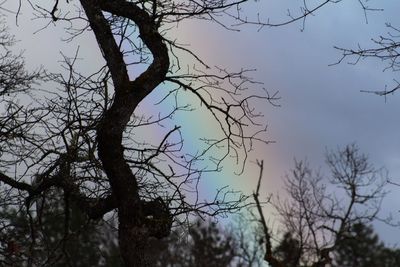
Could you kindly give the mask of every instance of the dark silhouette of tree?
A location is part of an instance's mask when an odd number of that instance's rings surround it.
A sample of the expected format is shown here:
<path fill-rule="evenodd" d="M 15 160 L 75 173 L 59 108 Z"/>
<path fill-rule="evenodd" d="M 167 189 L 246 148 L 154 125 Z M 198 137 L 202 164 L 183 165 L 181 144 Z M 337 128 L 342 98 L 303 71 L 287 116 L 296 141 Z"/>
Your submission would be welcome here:
<path fill-rule="evenodd" d="M 190 234 L 193 244 L 190 253 L 192 256 L 192 263 L 187 266 L 199 267 L 204 266 L 216 267 L 221 266 L 229 266 L 233 260 L 236 254 L 235 251 L 235 245 L 234 240 L 231 236 L 221 233 L 216 224 L 211 222 L 207 225 L 202 225 L 198 222 L 197 227 L 192 227 L 190 230 Z"/>
<path fill-rule="evenodd" d="M 97 225 L 87 219 L 78 207 L 69 206 L 69 225 L 65 225 L 65 207 L 59 206 L 64 203 L 56 199 L 60 197 L 59 192 L 50 192 L 45 200 L 40 200 L 38 204 L 43 211 L 40 217 L 40 222 L 35 229 L 36 241 L 34 255 L 30 255 L 29 244 L 31 227 L 26 213 L 12 209 L 3 209 L 0 214 L 3 221 L 7 220 L 12 227 L 7 227 L 1 232 L 0 239 L 8 241 L 3 248 L 2 266 L 23 266 L 28 258 L 34 258 L 33 264 L 39 264 L 43 266 L 105 266 L 114 267 L 123 266 L 118 247 L 118 236 L 112 225 L 105 224 Z M 238 241 L 232 231 L 221 228 L 216 222 L 199 220 L 189 227 L 189 231 L 182 226 L 167 238 L 152 243 L 151 251 L 155 259 L 155 265 L 161 267 L 178 266 L 185 267 L 208 266 L 212 267 L 229 266 L 253 266 L 251 265 L 244 265 Z M 112 224 L 113 220 L 108 220 Z"/>
<path fill-rule="evenodd" d="M 312 171 L 304 161 L 296 161 L 291 175 L 287 175 L 285 180 L 288 200 L 277 199 L 273 204 L 278 214 L 282 227 L 282 232 L 286 233 L 275 250 L 272 241 L 272 234 L 265 218 L 259 198 L 259 191 L 263 168 L 262 161 L 260 165 L 261 169 L 259 183 L 254 195 L 259 215 L 259 221 L 263 228 L 265 252 L 264 258 L 272 267 L 299 266 L 325 267 L 332 263 L 333 252 L 341 241 L 345 238 L 353 225 L 357 223 L 369 223 L 378 217 L 381 201 L 385 194 L 384 187 L 386 180 L 386 172 L 382 169 L 375 169 L 368 161 L 367 157 L 359 152 L 358 148 L 354 145 L 349 145 L 335 152 L 327 152 L 326 161 L 331 174 L 327 180 L 320 173 Z"/>
<path fill-rule="evenodd" d="M 25 73 L 21 59 L 4 52 L 4 58 L 14 59 L 3 62 L 4 77 L 0 77 L 0 93 L 3 112 L 0 116 L 0 180 L 2 184 L 2 205 L 14 205 L 28 216 L 31 229 L 29 239 L 31 250 L 28 256 L 28 266 L 32 266 L 37 242 L 36 227 L 41 215 L 34 203 L 55 187 L 62 196 L 65 224 L 69 224 L 68 203 L 73 203 L 91 220 L 101 220 L 107 212 L 117 211 L 119 247 L 125 266 L 154 266 L 154 257 L 150 253 L 152 241 L 168 236 L 174 223 L 178 224 L 194 215 L 218 215 L 236 211 L 244 205 L 245 197 L 225 189 L 219 190 L 214 198 L 203 201 L 198 197 L 199 180 L 204 173 L 220 171 L 226 158 L 234 158 L 242 172 L 250 152 L 255 145 L 269 143 L 266 134 L 266 124 L 261 114 L 253 108 L 253 102 L 261 100 L 272 103 L 277 97 L 264 89 L 253 90 L 259 84 L 248 77 L 249 69 L 233 72 L 223 68 L 211 68 L 197 54 L 168 35 L 170 29 L 188 20 L 204 20 L 231 29 L 242 24 L 255 24 L 259 26 L 279 26 L 305 19 L 323 6 L 341 1 L 319 1 L 311 8 L 305 0 L 300 14 L 290 15 L 286 22 L 276 23 L 263 22 L 259 17 L 252 22 L 240 9 L 249 0 L 161 1 L 100 0 L 56 1 L 49 6 L 42 2 L 29 0 L 36 18 L 47 19 L 48 23 L 64 24 L 70 40 L 85 34 L 94 34 L 105 63 L 96 72 L 89 74 L 79 72 L 79 53 L 71 57 L 65 56 L 63 64 L 65 72 L 58 74 L 49 74 L 41 82 L 50 81 L 51 90 L 34 88 L 34 83 L 41 75 Z M 209 114 L 212 133 L 199 139 L 204 143 L 195 151 L 187 151 L 182 133 L 189 125 L 177 125 L 172 118 L 179 112 L 197 112 Z M 170 108 L 167 113 L 149 114 L 140 110 L 145 98 L 152 93 L 159 93 L 159 102 L 168 103 Z M 182 54 L 190 55 L 195 63 L 185 67 L 180 59 Z M 160 137 L 151 139 L 148 132 L 158 132 Z M 367 11 L 366 1 L 359 0 L 360 5 Z M 134 76 L 129 70 L 136 67 Z"/>
<path fill-rule="evenodd" d="M 40 215 L 32 225 L 31 219 L 24 210 L 18 210 L 14 208 L 5 208 L 0 211 L 0 218 L 2 219 L 3 227 L 0 236 L 0 240 L 2 240 L 1 266 L 23 266 L 29 260 L 36 266 L 110 266 L 122 266 L 122 262 L 120 258 L 119 251 L 115 245 L 116 235 L 112 233 L 112 228 L 106 224 L 97 225 L 87 219 L 83 212 L 71 202 L 68 207 L 62 206 L 67 203 L 60 201 L 61 194 L 55 190 L 54 192 L 48 192 L 45 198 L 38 199 L 35 204 L 40 211 Z M 34 246 L 30 245 L 30 238 L 33 233 L 36 237 Z M 64 217 L 68 215 L 68 220 Z"/>
<path fill-rule="evenodd" d="M 299 266 L 300 261 L 302 254 L 302 253 L 299 241 L 293 238 L 290 232 L 286 233 L 285 233 L 282 239 L 278 245 L 274 248 L 273 254 L 281 261 L 284 266 L 292 267 L 296 267 Z"/>
<path fill-rule="evenodd" d="M 241 256 L 238 245 L 238 241 L 231 231 L 227 231 L 219 227 L 217 223 L 210 221 L 204 221 L 198 220 L 197 223 L 191 226 L 188 231 L 183 231 L 179 234 L 178 232 L 169 239 L 164 241 L 168 249 L 162 249 L 157 266 L 170 267 L 174 266 L 189 267 L 197 267 L 208 266 L 212 267 L 229 266 L 243 266 L 239 264 Z"/>
<path fill-rule="evenodd" d="M 338 242 L 334 252 L 334 262 L 333 266 L 342 267 L 367 267 L 380 266 L 384 267 L 395 266 L 399 266 L 400 262 L 400 251 L 396 249 L 388 248 L 380 241 L 378 235 L 374 232 L 372 227 L 361 223 L 356 223 L 351 226 L 351 228 Z"/>
<path fill-rule="evenodd" d="M 78 207 L 87 219 L 95 222 L 103 219 L 106 213 L 116 211 L 118 220 L 118 242 L 124 264 L 130 267 L 155 265 L 151 249 L 154 241 L 169 236 L 173 224 L 182 224 L 192 215 L 215 216 L 236 211 L 245 205 L 245 196 L 225 188 L 219 189 L 214 197 L 203 201 L 199 197 L 199 180 L 204 173 L 221 171 L 225 159 L 235 159 L 242 173 L 250 152 L 256 144 L 268 144 L 265 122 L 261 114 L 253 108 L 254 101 L 270 102 L 277 98 L 264 89 L 258 90 L 258 84 L 247 76 L 248 70 L 232 72 L 222 68 L 211 68 L 194 53 L 167 34 L 170 28 L 189 19 L 204 19 L 222 25 L 241 22 L 237 11 L 246 1 L 182 1 L 81 0 L 72 2 L 56 1 L 49 6 L 45 3 L 30 1 L 35 16 L 57 24 L 64 24 L 71 40 L 83 34 L 94 34 L 105 63 L 92 74 L 79 72 L 79 51 L 71 57 L 64 56 L 62 65 L 65 71 L 59 74 L 46 72 L 46 77 L 25 72 L 21 59 L 4 52 L 5 61 L 4 78 L 0 80 L 2 113 L 0 117 L 0 156 L 1 206 L 11 205 L 28 218 L 30 232 L 24 243 L 30 249 L 25 255 L 28 266 L 44 264 L 36 252 L 42 237 L 38 233 L 45 227 L 41 219 L 46 211 L 37 204 L 38 200 L 51 198 L 50 191 L 60 195 L 53 207 L 63 207 L 63 225 L 73 225 L 69 207 Z M 173 117 L 180 112 L 200 112 L 209 115 L 211 131 L 206 137 L 198 136 L 203 143 L 194 151 L 187 149 L 181 133 L 192 125 L 177 125 Z M 140 109 L 144 99 L 153 92 L 159 95 L 160 102 L 168 103 L 169 112 L 149 115 Z M 191 55 L 196 64 L 184 67 L 180 60 L 182 52 Z M 48 262 L 55 264 L 60 258 L 48 251 Z M 135 76 L 128 71 L 132 66 L 144 71 Z M 63 238 L 58 246 L 69 247 L 68 238 Z M 148 132 L 158 132 L 158 138 L 150 138 Z"/>

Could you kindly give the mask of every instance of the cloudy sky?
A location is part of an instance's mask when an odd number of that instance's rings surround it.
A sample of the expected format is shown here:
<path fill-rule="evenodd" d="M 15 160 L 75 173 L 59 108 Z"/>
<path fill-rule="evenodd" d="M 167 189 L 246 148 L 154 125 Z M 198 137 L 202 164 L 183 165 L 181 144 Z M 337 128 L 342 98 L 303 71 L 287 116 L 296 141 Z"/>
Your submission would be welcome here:
<path fill-rule="evenodd" d="M 339 4 L 327 6 L 306 21 L 304 32 L 301 23 L 275 28 L 243 27 L 241 32 L 228 32 L 213 25 L 203 24 L 194 28 L 190 25 L 179 28 L 183 39 L 190 41 L 194 49 L 214 64 L 240 68 L 256 68 L 255 79 L 264 82 L 264 87 L 273 92 L 278 90 L 281 97 L 279 109 L 268 106 L 258 107 L 263 110 L 268 123 L 270 136 L 276 143 L 257 151 L 255 157 L 265 161 L 264 191 L 281 194 L 282 176 L 293 167 L 293 158 L 307 158 L 312 167 L 324 169 L 324 154 L 327 149 L 334 149 L 355 142 L 363 153 L 367 154 L 374 165 L 387 167 L 391 180 L 400 181 L 400 143 L 399 94 L 385 98 L 372 94 L 363 93 L 359 91 L 384 90 L 385 86 L 392 87 L 397 74 L 389 71 L 382 72 L 386 64 L 375 60 L 363 60 L 355 66 L 346 61 L 339 65 L 329 66 L 339 60 L 341 55 L 334 47 L 356 48 L 358 44 L 365 47 L 372 46 L 371 39 L 388 32 L 385 23 L 391 22 L 393 26 L 400 25 L 400 21 L 396 12 L 400 7 L 400 1 L 368 1 L 370 7 L 382 8 L 383 11 L 367 13 L 368 24 L 357 1 L 344 1 Z M 262 1 L 250 4 L 249 11 L 278 22 L 287 19 L 285 15 L 290 1 Z M 224 178 L 250 191 L 254 188 L 255 179 L 249 183 L 249 177 L 257 177 L 258 169 L 251 165 L 244 177 L 234 178 L 228 175 Z M 385 200 L 383 207 L 384 213 L 389 212 L 397 214 L 399 209 L 399 187 L 387 187 L 392 192 Z M 398 230 L 377 224 L 379 231 L 388 243 L 396 244 L 399 242 L 393 232 Z M 298 9 L 292 6 L 292 15 Z"/>
<path fill-rule="evenodd" d="M 393 180 L 400 181 L 400 95 L 396 94 L 385 98 L 371 94 L 361 93 L 360 90 L 381 90 L 392 85 L 396 74 L 389 71 L 383 72 L 384 65 L 380 62 L 366 59 L 355 66 L 344 62 L 340 65 L 328 66 L 340 59 L 340 53 L 333 46 L 353 48 L 359 44 L 369 46 L 371 38 L 387 33 L 385 23 L 390 22 L 395 26 L 400 26 L 400 19 L 397 14 L 400 9 L 400 1 L 392 0 L 368 2 L 371 7 L 383 8 L 383 11 L 368 13 L 368 24 L 357 0 L 328 5 L 306 21 L 305 31 L 301 31 L 302 23 L 295 23 L 284 27 L 259 29 L 255 27 L 245 26 L 241 28 L 241 32 L 230 32 L 216 25 L 203 22 L 196 22 L 180 25 L 176 32 L 182 43 L 191 43 L 191 48 L 195 51 L 211 65 L 228 66 L 232 69 L 255 68 L 254 78 L 264 83 L 264 87 L 272 91 L 279 91 L 281 108 L 274 108 L 268 105 L 257 107 L 263 111 L 269 126 L 270 139 L 277 142 L 256 151 L 252 158 L 264 159 L 265 165 L 264 190 L 278 195 L 282 177 L 293 165 L 293 158 L 307 158 L 311 165 L 323 169 L 323 156 L 326 149 L 333 149 L 356 141 L 362 152 L 367 154 L 376 166 L 385 166 Z M 9 26 L 20 41 L 17 47 L 25 49 L 28 65 L 32 67 L 42 64 L 53 70 L 59 68 L 60 52 L 71 55 L 79 45 L 82 53 L 94 66 L 100 62 L 98 50 L 93 48 L 94 44 L 90 37 L 81 38 L 78 43 L 67 44 L 59 41 L 64 37 L 62 27 L 51 25 L 46 31 L 32 34 L 46 23 L 21 16 L 17 28 L 13 19 L 8 19 Z M 292 13 L 296 12 L 301 1 L 251 1 L 246 11 L 249 15 L 259 13 L 261 18 L 270 18 L 273 22 L 286 20 L 287 7 L 292 8 Z M 249 181 L 249 177 L 257 178 L 257 168 L 250 164 L 244 177 L 236 177 L 224 171 L 224 177 L 219 177 L 221 185 L 225 181 L 238 188 L 251 192 L 256 179 Z M 384 209 L 395 213 L 399 210 L 400 188 L 393 187 L 384 204 Z M 387 241 L 393 244 L 398 241 L 389 234 L 395 229 L 379 226 L 380 231 Z M 29 8 L 25 7 L 22 13 L 29 13 Z"/>

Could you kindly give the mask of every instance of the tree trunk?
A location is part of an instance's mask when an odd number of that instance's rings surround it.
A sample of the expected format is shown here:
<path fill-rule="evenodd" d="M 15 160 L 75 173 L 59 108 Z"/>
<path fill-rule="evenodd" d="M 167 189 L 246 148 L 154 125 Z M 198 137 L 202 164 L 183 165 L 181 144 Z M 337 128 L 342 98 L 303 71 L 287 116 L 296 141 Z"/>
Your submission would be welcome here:
<path fill-rule="evenodd" d="M 80 0 L 87 16 L 90 26 L 94 33 L 97 41 L 109 68 L 115 89 L 115 96 L 112 105 L 105 113 L 97 128 L 98 154 L 110 183 L 112 194 L 117 203 L 119 224 L 119 244 L 122 257 L 127 267 L 148 267 L 153 266 L 149 243 L 150 236 L 154 236 L 156 232 L 146 218 L 146 211 L 145 203 L 140 200 L 138 184 L 135 176 L 132 172 L 124 157 L 124 149 L 122 145 L 122 139 L 123 133 L 138 103 L 163 81 L 169 68 L 169 59 L 168 50 L 151 16 L 144 10 L 140 8 L 133 2 L 121 0 Z M 123 17 L 132 21 L 138 26 L 141 39 L 151 52 L 153 56 L 153 61 L 145 72 L 133 81 L 130 81 L 125 62 L 119 46 L 115 41 L 111 28 L 110 22 L 105 18 L 103 12 L 108 12 L 114 15 Z"/>
<path fill-rule="evenodd" d="M 145 227 L 125 225 L 124 224 L 120 218 L 119 231 L 119 244 L 121 255 L 126 267 L 150 267 L 154 266 L 154 259 L 153 255 L 150 255 L 149 239 L 149 235 L 148 231 Z"/>

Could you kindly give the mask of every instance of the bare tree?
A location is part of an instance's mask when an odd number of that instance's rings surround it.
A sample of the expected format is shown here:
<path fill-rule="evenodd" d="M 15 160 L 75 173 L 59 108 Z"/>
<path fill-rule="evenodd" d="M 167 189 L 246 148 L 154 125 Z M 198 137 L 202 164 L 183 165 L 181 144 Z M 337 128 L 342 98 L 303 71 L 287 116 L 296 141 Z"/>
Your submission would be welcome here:
<path fill-rule="evenodd" d="M 284 247 L 274 249 L 274 238 L 268 225 L 259 200 L 259 186 L 254 194 L 259 213 L 259 220 L 264 229 L 265 247 L 266 252 L 264 258 L 272 267 L 297 266 L 305 266 L 324 267 L 331 263 L 331 253 L 340 241 L 347 236 L 352 226 L 357 223 L 368 223 L 377 218 L 381 202 L 385 194 L 384 187 L 386 180 L 386 173 L 384 169 L 375 169 L 368 161 L 367 157 L 359 152 L 358 148 L 354 145 L 350 145 L 335 152 L 327 152 L 326 161 L 331 174 L 327 180 L 317 172 L 311 170 L 305 161 L 296 161 L 294 169 L 291 174 L 286 176 L 285 182 L 288 199 L 278 199 L 272 202 L 278 214 L 281 227 L 281 232 L 285 233 L 281 243 Z M 288 252 L 290 259 L 285 256 L 282 251 Z M 263 165 L 261 161 L 260 166 L 261 170 L 260 183 Z"/>
<path fill-rule="evenodd" d="M 253 109 L 253 101 L 273 102 L 277 97 L 264 89 L 252 90 L 260 85 L 248 77 L 249 70 L 234 72 L 218 67 L 212 68 L 192 51 L 167 34 L 170 29 L 190 19 L 203 20 L 217 24 L 229 30 L 242 24 L 254 24 L 260 26 L 279 26 L 305 19 L 323 6 L 341 1 L 319 1 L 313 8 L 304 0 L 300 14 L 289 14 L 289 20 L 281 23 L 272 23 L 258 19 L 252 21 L 243 14 L 241 8 L 248 0 L 169 1 L 91 0 L 69 1 L 55 1 L 49 6 L 42 2 L 27 0 L 37 18 L 47 19 L 49 23 L 63 23 L 70 40 L 86 33 L 94 35 L 105 62 L 94 74 L 84 74 L 78 71 L 79 53 L 71 57 L 64 56 L 65 73 L 48 75 L 52 90 L 29 89 L 37 75 L 26 74 L 16 62 L 9 64 L 15 69 L 5 70 L 11 83 L 0 89 L 5 112 L 0 116 L 1 134 L 0 180 L 3 184 L 3 205 L 15 205 L 30 218 L 31 228 L 28 265 L 35 266 L 35 250 L 41 237 L 35 223 L 40 217 L 39 198 L 46 198 L 46 192 L 56 187 L 62 192 L 65 209 L 64 216 L 67 225 L 69 220 L 68 203 L 73 202 L 92 220 L 99 220 L 108 212 L 116 210 L 118 214 L 119 247 L 126 266 L 149 266 L 153 264 L 148 249 L 150 240 L 169 235 L 173 222 L 182 222 L 193 214 L 213 216 L 235 211 L 243 205 L 244 196 L 223 188 L 218 191 L 215 198 L 203 201 L 199 198 L 198 185 L 201 174 L 221 170 L 225 159 L 234 158 L 242 171 L 255 144 L 267 144 L 266 125 L 261 113 Z M 204 144 L 195 151 L 187 152 L 182 133 L 182 125 L 175 124 L 172 117 L 181 112 L 193 112 L 197 108 L 199 112 L 207 113 L 214 122 L 213 133 L 201 139 Z M 140 111 L 140 105 L 151 92 L 160 93 L 160 102 L 171 104 L 169 112 L 149 115 Z M 183 52 L 191 56 L 196 63 L 185 67 L 180 59 Z M 150 140 L 147 134 L 150 130 L 161 133 L 157 140 Z M 135 76 L 128 71 L 135 67 L 142 72 Z M 370 10 L 362 0 L 358 0 L 364 11 Z M 193 101 L 182 100 L 182 96 L 189 96 Z M 67 226 L 65 236 L 69 235 Z"/>
<path fill-rule="evenodd" d="M 70 11 L 72 3 L 56 1 L 50 6 L 31 1 L 35 16 L 66 24 L 71 39 L 83 34 L 93 34 L 106 63 L 93 74 L 79 73 L 79 51 L 71 57 L 65 56 L 63 60 L 64 73 L 47 75 L 40 86 L 32 86 L 36 75 L 24 72 L 17 58 L 4 71 L 8 77 L 0 81 L 5 86 L 0 92 L 4 112 L 0 117 L 0 154 L 0 180 L 2 184 L 2 206 L 13 205 L 28 218 L 30 225 L 29 243 L 20 244 L 28 266 L 46 266 L 67 255 L 60 244 L 60 253 L 48 253 L 48 260 L 36 256 L 38 250 L 45 249 L 41 234 L 42 202 L 51 197 L 49 192 L 57 192 L 62 195 L 57 201 L 63 201 L 65 228 L 61 245 L 70 236 L 70 202 L 80 208 L 90 220 L 101 220 L 109 211 L 118 211 L 119 246 L 125 266 L 150 266 L 154 264 L 149 244 L 154 240 L 168 236 L 174 222 L 179 223 L 194 215 L 218 215 L 236 211 L 244 205 L 245 196 L 225 188 L 219 189 L 214 198 L 203 200 L 199 198 L 198 183 L 203 173 L 220 171 L 225 159 L 234 158 L 239 166 L 239 172 L 243 171 L 249 153 L 255 144 L 269 144 L 262 114 L 253 109 L 253 101 L 274 101 L 277 95 L 270 95 L 265 89 L 257 90 L 258 84 L 247 76 L 248 71 L 231 72 L 221 68 L 210 68 L 194 53 L 167 36 L 170 27 L 188 19 L 205 19 L 221 25 L 228 25 L 219 18 L 223 15 L 237 22 L 236 12 L 245 1 L 172 1 L 80 0 L 75 12 Z M 172 117 L 179 112 L 195 112 L 194 108 L 207 113 L 216 125 L 209 136 L 202 139 L 203 145 L 196 151 L 187 151 L 182 136 L 182 125 L 176 125 Z M 162 102 L 170 103 L 170 112 L 149 115 L 140 111 L 139 106 L 148 95 L 156 89 Z M 184 68 L 178 56 L 183 52 L 190 54 L 198 64 Z M 130 76 L 128 71 L 132 66 L 144 71 L 135 78 Z M 196 105 L 180 97 L 188 94 L 201 105 Z M 151 130 L 162 134 L 153 140 L 147 136 Z M 4 219 L 2 227 L 19 227 Z M 5 239 L 2 247 L 8 246 Z M 44 90 L 50 85 L 52 90 Z"/>

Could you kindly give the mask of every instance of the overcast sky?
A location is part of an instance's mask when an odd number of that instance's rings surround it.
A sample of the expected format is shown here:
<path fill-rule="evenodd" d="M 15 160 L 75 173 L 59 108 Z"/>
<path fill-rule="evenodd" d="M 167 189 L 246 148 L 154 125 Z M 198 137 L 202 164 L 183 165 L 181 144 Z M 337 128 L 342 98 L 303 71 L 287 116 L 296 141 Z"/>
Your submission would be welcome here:
<path fill-rule="evenodd" d="M 382 71 L 385 65 L 376 60 L 364 60 L 355 66 L 344 62 L 340 65 L 328 66 L 338 61 L 341 55 L 333 46 L 354 48 L 358 45 L 371 46 L 371 39 L 388 32 L 385 23 L 391 22 L 393 26 L 400 25 L 400 20 L 397 13 L 400 8 L 400 1 L 369 1 L 369 6 L 385 9 L 379 12 L 371 12 L 367 14 L 368 24 L 357 1 L 343 1 L 343 3 L 327 6 L 306 21 L 305 31 L 301 31 L 302 23 L 294 24 L 284 27 L 259 29 L 247 26 L 239 33 L 226 31 L 220 28 L 206 24 L 196 28 L 194 37 L 192 25 L 180 28 L 181 36 L 192 42 L 192 47 L 214 64 L 233 67 L 257 68 L 255 76 L 258 81 L 262 81 L 267 89 L 280 92 L 280 108 L 262 107 L 269 125 L 270 137 L 277 142 L 257 152 L 256 157 L 266 162 L 264 190 L 277 194 L 282 184 L 282 176 L 293 167 L 293 158 L 302 159 L 306 157 L 312 166 L 323 169 L 325 149 L 335 149 L 356 142 L 362 152 L 368 155 L 372 163 L 377 167 L 384 166 L 388 169 L 391 180 L 400 181 L 400 94 L 389 96 L 386 99 L 373 94 L 361 93 L 360 90 L 374 91 L 393 86 L 396 73 Z M 288 1 L 263 1 L 250 4 L 249 13 L 259 12 L 262 17 L 274 19 L 280 21 L 284 20 Z M 383 209 L 398 214 L 400 199 L 400 188 L 391 187 L 392 193 L 385 200 Z M 394 244 L 398 243 L 398 232 L 393 236 L 395 229 L 377 225 L 381 234 L 387 242 Z M 256 177 L 258 169 L 251 165 L 246 175 Z"/>
<path fill-rule="evenodd" d="M 385 99 L 372 94 L 361 93 L 360 90 L 382 90 L 386 86 L 392 86 L 397 73 L 382 72 L 383 66 L 381 62 L 366 60 L 355 66 L 344 63 L 333 66 L 327 66 L 340 58 L 340 54 L 333 46 L 353 48 L 360 44 L 366 45 L 371 44 L 370 39 L 386 32 L 385 23 L 389 22 L 400 27 L 400 19 L 398 15 L 400 8 L 400 1 L 369 1 L 370 6 L 384 9 L 384 11 L 368 13 L 368 25 L 357 0 L 353 0 L 325 7 L 307 20 L 305 30 L 301 31 L 301 23 L 278 28 L 263 28 L 259 32 L 257 27 L 243 27 L 240 33 L 227 31 L 221 27 L 204 23 L 192 23 L 180 25 L 176 34 L 184 41 L 192 44 L 191 48 L 213 65 L 228 66 L 232 69 L 249 68 L 256 68 L 255 78 L 264 83 L 264 87 L 272 91 L 279 91 L 281 107 L 261 106 L 269 126 L 270 136 L 276 143 L 257 151 L 254 157 L 265 160 L 265 191 L 275 193 L 279 190 L 282 176 L 293 166 L 293 158 L 307 158 L 312 166 L 323 167 L 323 156 L 326 148 L 331 149 L 354 142 L 358 144 L 362 152 L 368 154 L 372 162 L 377 166 L 385 166 L 388 170 L 391 178 L 400 182 L 400 92 Z M 32 67 L 41 64 L 50 69 L 59 68 L 60 51 L 71 55 L 78 46 L 78 43 L 67 44 L 60 42 L 63 35 L 63 28 L 50 26 L 46 31 L 32 35 L 44 22 L 30 20 L 21 16 L 18 28 L 12 20 L 7 21 L 21 42 L 17 46 L 25 49 L 28 65 Z M 250 1 L 248 10 L 249 14 L 260 13 L 261 17 L 273 19 L 279 21 L 285 20 L 286 9 L 291 1 Z M 93 49 L 93 39 L 79 39 L 81 52 L 93 66 L 101 62 L 97 48 Z M 400 196 L 400 188 L 393 187 L 393 193 L 385 200 L 384 209 L 395 213 L 399 210 Z M 393 230 L 383 226 L 380 231 L 387 242 L 396 243 L 396 235 L 390 234 Z M 257 177 L 257 169 L 251 166 L 245 175 Z M 234 185 L 240 186 L 244 182 L 235 180 Z M 230 177 L 221 177 L 231 183 Z M 29 13 L 29 8 L 25 8 L 22 12 Z"/>
<path fill-rule="evenodd" d="M 379 61 L 362 61 L 355 66 L 344 63 L 333 67 L 327 66 L 340 58 L 340 53 L 333 48 L 334 45 L 354 49 L 358 44 L 365 45 L 371 44 L 370 39 L 387 33 L 386 22 L 390 22 L 395 26 L 400 26 L 400 18 L 393 12 L 400 9 L 400 1 L 368 1 L 371 6 L 382 7 L 385 11 L 368 14 L 368 24 L 366 24 L 362 12 L 356 1 L 343 1 L 347 3 L 326 8 L 308 20 L 304 32 L 299 31 L 300 25 L 292 25 L 284 29 L 265 29 L 260 32 L 262 43 L 259 48 L 265 47 L 262 57 L 254 57 L 253 60 L 260 70 L 260 78 L 266 78 L 267 85 L 280 91 L 282 97 L 280 109 L 271 111 L 269 118 L 271 132 L 277 142 L 274 146 L 272 155 L 265 154 L 266 160 L 278 156 L 279 170 L 273 171 L 273 179 L 279 179 L 294 157 L 300 158 L 307 157 L 310 163 L 317 168 L 323 164 L 323 155 L 326 148 L 331 149 L 353 142 L 358 144 L 362 152 L 368 154 L 373 164 L 387 167 L 391 179 L 399 181 L 400 175 L 400 116 L 399 95 L 390 96 L 386 99 L 372 94 L 361 93 L 360 90 L 383 90 L 386 84 L 389 88 L 394 85 L 393 78 L 397 78 L 396 73 L 382 72 L 383 66 Z M 399 188 L 390 188 L 393 192 L 384 203 L 384 209 L 396 213 L 399 209 Z M 398 234 L 392 235 L 395 230 L 382 227 L 387 242 L 398 243 Z M 277 165 L 271 165 L 272 170 Z"/>

